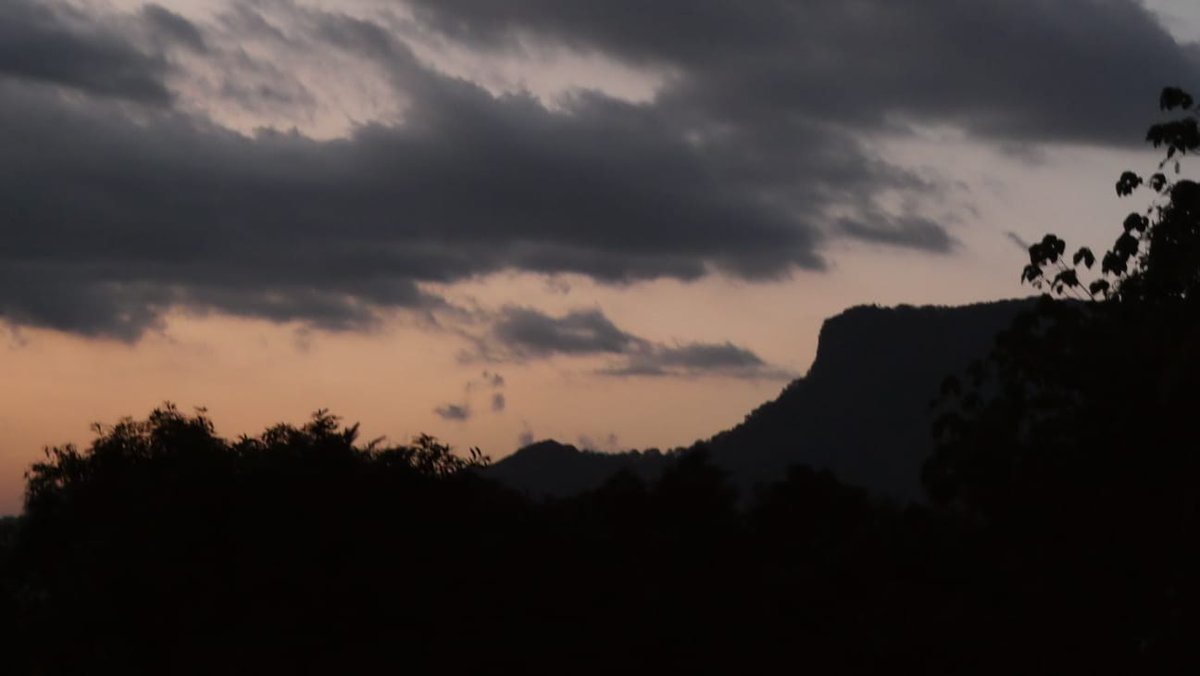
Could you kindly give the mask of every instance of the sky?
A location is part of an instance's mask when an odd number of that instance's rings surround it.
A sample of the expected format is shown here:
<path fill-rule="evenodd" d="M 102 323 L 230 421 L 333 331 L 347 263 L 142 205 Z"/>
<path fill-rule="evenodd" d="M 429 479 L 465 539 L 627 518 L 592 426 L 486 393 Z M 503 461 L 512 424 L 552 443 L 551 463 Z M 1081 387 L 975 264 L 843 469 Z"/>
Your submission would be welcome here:
<path fill-rule="evenodd" d="M 362 424 L 363 435 L 403 442 L 422 431 L 499 458 L 532 439 L 551 438 L 599 450 L 681 446 L 729 427 L 810 367 L 823 319 L 859 303 L 956 304 L 1028 295 L 1018 281 L 1026 243 L 1048 232 L 1104 249 L 1137 199 L 1118 200 L 1112 185 L 1122 169 L 1152 169 L 1158 157 L 1142 143 L 1163 85 L 1194 86 L 1200 73 L 1200 7 L 1190 0 L 793 0 L 609 0 L 182 0 L 152 4 L 127 0 L 5 0 L 0 6 L 0 478 L 0 514 L 19 511 L 23 473 L 47 445 L 88 442 L 92 423 L 145 414 L 164 401 L 206 410 L 229 437 L 327 409 Z"/>

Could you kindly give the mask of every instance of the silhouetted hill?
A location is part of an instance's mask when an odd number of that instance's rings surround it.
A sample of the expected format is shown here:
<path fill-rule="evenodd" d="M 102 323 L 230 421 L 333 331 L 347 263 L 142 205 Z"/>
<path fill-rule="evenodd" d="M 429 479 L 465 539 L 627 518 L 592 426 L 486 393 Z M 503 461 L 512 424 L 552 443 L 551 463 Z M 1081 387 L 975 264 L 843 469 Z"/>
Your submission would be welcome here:
<path fill-rule="evenodd" d="M 1031 306 L 1031 300 L 1014 300 L 955 307 L 855 307 L 827 320 L 821 330 L 816 357 L 808 375 L 789 384 L 777 398 L 752 411 L 741 424 L 708 440 L 717 464 L 731 472 L 743 489 L 760 482 L 777 480 L 789 465 L 802 464 L 829 469 L 847 483 L 863 486 L 879 493 L 903 499 L 921 499 L 920 467 L 932 451 L 930 402 L 947 374 L 961 374 L 972 360 L 985 354 L 997 332 L 1006 327 L 1020 310 Z"/>
<path fill-rule="evenodd" d="M 485 475 L 528 494 L 539 497 L 565 497 L 596 489 L 609 477 L 621 470 L 628 470 L 644 480 L 653 480 L 662 472 L 667 456 L 656 450 L 607 453 L 579 449 L 571 445 L 565 445 L 552 440 L 543 440 L 523 448 L 483 471 Z"/>
<path fill-rule="evenodd" d="M 760 483 L 782 479 L 789 465 L 801 464 L 831 470 L 843 480 L 898 499 L 921 499 L 920 467 L 932 450 L 930 402 L 946 375 L 962 373 L 970 361 L 985 354 L 997 332 L 1007 326 L 1019 310 L 1031 306 L 1031 298 L 955 307 L 857 306 L 827 320 L 821 330 L 816 358 L 808 374 L 786 386 L 778 397 L 752 411 L 742 423 L 701 443 L 710 449 L 714 463 L 732 474 L 734 482 L 745 492 Z M 660 473 L 670 455 L 632 452 L 617 454 L 587 452 L 547 440 L 525 448 L 495 464 L 488 472 L 493 477 L 533 495 L 569 495 L 595 488 L 618 469 L 629 469 L 646 478 Z"/>

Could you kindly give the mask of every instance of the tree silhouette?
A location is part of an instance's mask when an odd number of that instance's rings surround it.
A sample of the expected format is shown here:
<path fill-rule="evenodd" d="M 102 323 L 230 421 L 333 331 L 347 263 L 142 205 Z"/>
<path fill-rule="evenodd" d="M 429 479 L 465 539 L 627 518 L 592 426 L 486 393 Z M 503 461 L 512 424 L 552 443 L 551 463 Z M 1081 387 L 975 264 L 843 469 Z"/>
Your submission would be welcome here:
<path fill-rule="evenodd" d="M 1057 295 L 1083 299 L 1108 299 L 1147 303 L 1155 303 L 1193 299 L 1200 280 L 1200 184 L 1181 177 L 1181 158 L 1200 149 L 1200 110 L 1189 93 L 1168 86 L 1159 97 L 1162 111 L 1180 111 L 1183 116 L 1150 126 L 1146 139 L 1156 148 L 1166 148 L 1166 154 L 1153 174 L 1146 178 L 1132 171 L 1123 171 L 1116 184 L 1116 194 L 1127 197 L 1140 188 L 1150 188 L 1158 199 L 1143 212 L 1132 212 L 1123 220 L 1122 229 L 1111 248 L 1103 255 L 1099 274 L 1087 285 L 1082 277 L 1097 261 L 1088 247 L 1078 249 L 1067 264 L 1065 242 L 1051 233 L 1029 248 L 1030 262 L 1023 270 L 1021 278 L 1039 288 L 1046 287 Z"/>
<path fill-rule="evenodd" d="M 1200 473 L 1197 433 L 1192 422 L 1200 394 L 1200 318 L 1196 311 L 1200 264 L 1200 185 L 1179 177 L 1179 157 L 1200 148 L 1196 111 L 1190 95 L 1170 87 L 1160 97 L 1163 110 L 1183 109 L 1184 117 L 1150 127 L 1148 141 L 1168 150 L 1158 172 L 1146 179 L 1126 171 L 1115 186 L 1121 196 L 1147 185 L 1159 197 L 1147 212 L 1129 214 L 1112 248 L 1103 255 L 1098 276 L 1086 286 L 1081 277 L 1096 261 L 1086 247 L 1066 261 L 1066 243 L 1052 234 L 1030 248 L 1030 262 L 1021 277 L 1065 300 L 1044 296 L 1037 309 L 1022 316 L 998 337 L 991 353 L 968 369 L 966 383 L 947 378 L 934 431 L 938 447 L 925 468 L 925 483 L 934 502 L 954 509 L 987 528 L 997 558 L 1006 560 L 1009 585 L 1042 591 L 1036 599 L 1014 592 L 1013 603 L 1029 603 L 1019 612 L 1071 618 L 1055 652 L 1079 661 L 1099 654 L 1087 645 L 1106 640 L 1114 649 L 1105 656 L 1128 671 L 1152 670 L 1195 658 L 1184 636 L 1197 626 L 1195 577 L 1200 529 L 1200 505 L 1194 488 Z"/>
<path fill-rule="evenodd" d="M 451 554 L 484 537 L 488 512 L 503 513 L 503 493 L 471 475 L 488 460 L 476 450 L 464 459 L 431 437 L 420 436 L 410 445 L 385 447 L 381 440 L 359 445 L 357 426 L 342 426 L 338 418 L 322 410 L 303 426 L 276 425 L 257 437 L 222 440 L 202 410 L 188 416 L 169 404 L 142 420 L 125 419 L 110 427 L 96 425 L 97 437 L 88 448 L 54 447 L 29 472 L 21 536 L 13 549 L 13 574 L 37 601 L 23 610 L 38 636 L 54 637 L 39 656 L 41 668 L 51 673 L 119 669 L 178 672 L 172 660 L 196 652 L 195 672 L 230 671 L 218 665 L 241 654 L 271 660 L 272 666 L 244 664 L 235 671 L 290 670 L 310 660 L 343 659 L 348 637 L 378 621 L 385 627 L 407 622 L 411 611 L 441 630 L 434 600 L 454 598 L 450 585 L 469 579 L 469 571 Z M 407 606 L 383 602 L 397 599 L 381 588 L 392 575 L 403 575 Z M 446 552 L 430 559 L 411 552 Z"/>

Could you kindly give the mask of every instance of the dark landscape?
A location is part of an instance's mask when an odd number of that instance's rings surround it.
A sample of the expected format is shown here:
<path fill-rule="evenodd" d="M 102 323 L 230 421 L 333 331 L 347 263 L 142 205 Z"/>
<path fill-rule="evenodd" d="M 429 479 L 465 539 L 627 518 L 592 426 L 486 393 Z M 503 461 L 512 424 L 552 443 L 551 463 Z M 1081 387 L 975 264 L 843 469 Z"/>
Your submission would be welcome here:
<path fill-rule="evenodd" d="M 1197 662 L 1200 500 L 1194 412 L 1199 396 L 1200 184 L 1155 173 L 1146 181 L 1164 200 L 1149 216 L 1132 213 L 1089 286 L 1078 278 L 1097 262 L 1086 247 L 1068 257 L 1065 242 L 1051 234 L 1032 246 L 1022 280 L 1049 291 L 1039 299 L 950 308 L 854 308 L 825 322 L 813 368 L 734 428 L 687 448 L 604 455 L 544 440 L 494 464 L 478 449 L 462 456 L 427 435 L 399 447 L 359 441 L 356 428 L 323 410 L 302 426 L 278 425 L 255 437 L 221 438 L 203 411 L 188 414 L 170 405 L 99 430 L 89 448 L 55 447 L 28 473 L 24 514 L 4 521 L 0 541 L 0 616 L 14 673 L 329 673 L 401 666 L 416 671 L 543 673 L 775 672 L 782 664 L 823 673 L 1175 673 Z M 1200 150 L 1200 133 L 1190 95 L 1167 88 L 1160 103 L 1187 115 L 1151 128 L 1149 139 L 1173 156 Z M 1116 190 L 1131 194 L 1144 180 L 1127 171 Z"/>
<path fill-rule="evenodd" d="M 259 0 L 0 0 L 0 516 L 0 636 L 0 674 L 25 675 L 511 674 L 1200 675 L 1200 182 L 1200 103 L 1185 89 L 1200 78 L 1200 9 L 1174 0 L 699 1 Z M 83 444 L 81 418 L 105 411 Z M 1105 167 L 1100 193 L 1079 188 Z"/>

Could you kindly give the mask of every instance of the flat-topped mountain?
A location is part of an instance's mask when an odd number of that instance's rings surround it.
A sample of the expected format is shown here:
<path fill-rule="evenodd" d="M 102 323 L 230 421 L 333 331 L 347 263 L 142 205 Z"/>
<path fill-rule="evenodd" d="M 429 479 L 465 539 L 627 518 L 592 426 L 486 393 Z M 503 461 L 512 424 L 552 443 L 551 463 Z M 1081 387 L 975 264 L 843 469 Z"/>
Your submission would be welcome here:
<path fill-rule="evenodd" d="M 799 464 L 832 470 L 841 480 L 899 499 L 921 499 L 920 467 L 932 450 L 930 403 L 946 375 L 961 373 L 972 359 L 985 355 L 995 335 L 1032 301 L 1025 299 L 951 307 L 855 307 L 827 320 L 821 329 L 816 358 L 807 375 L 788 384 L 777 398 L 753 410 L 741 424 L 696 444 L 707 446 L 715 463 L 731 473 L 734 482 L 746 492 L 759 483 L 781 479 L 788 466 Z M 673 455 L 655 452 L 610 454 L 583 451 L 549 441 L 523 448 L 487 470 L 492 477 L 536 495 L 569 495 L 596 487 L 621 468 L 647 478 L 655 476 Z"/>
<path fill-rule="evenodd" d="M 920 499 L 920 467 L 932 451 L 930 403 L 946 375 L 961 373 L 972 360 L 987 353 L 994 338 L 1030 301 L 1018 300 L 956 307 L 855 307 L 827 320 L 821 330 L 816 358 L 807 376 L 791 382 L 777 398 L 752 411 L 742 423 L 707 440 L 715 461 L 733 474 L 735 481 L 745 487 L 780 477 L 787 466 L 799 463 L 832 470 L 841 480 L 901 499 Z"/>

